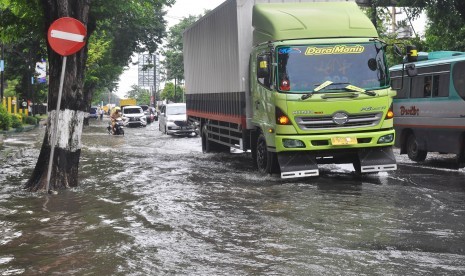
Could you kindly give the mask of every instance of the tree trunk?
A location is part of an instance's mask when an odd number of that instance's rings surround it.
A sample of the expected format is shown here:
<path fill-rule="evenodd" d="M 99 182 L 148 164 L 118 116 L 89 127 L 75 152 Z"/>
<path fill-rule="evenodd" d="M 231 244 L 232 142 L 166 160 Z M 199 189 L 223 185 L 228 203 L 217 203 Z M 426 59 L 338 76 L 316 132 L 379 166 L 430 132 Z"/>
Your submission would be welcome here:
<path fill-rule="evenodd" d="M 30 191 L 37 191 L 44 190 L 47 184 L 47 177 L 51 148 L 51 141 L 52 133 L 56 132 L 56 142 L 49 189 L 55 190 L 78 186 L 78 168 L 81 150 L 81 139 L 84 117 L 86 111 L 88 95 L 84 95 L 83 89 L 85 72 L 85 65 L 87 57 L 87 44 L 81 51 L 67 57 L 66 70 L 63 87 L 63 92 L 60 109 L 58 113 L 56 111 L 63 58 L 48 47 L 49 72 L 48 117 L 46 132 L 38 160 L 32 175 L 24 187 Z M 57 19 L 63 17 L 72 17 L 82 22 L 87 26 L 90 0 L 42 0 L 45 22 L 45 34 L 51 24 Z M 55 117 L 58 116 L 58 122 L 55 126 Z"/>

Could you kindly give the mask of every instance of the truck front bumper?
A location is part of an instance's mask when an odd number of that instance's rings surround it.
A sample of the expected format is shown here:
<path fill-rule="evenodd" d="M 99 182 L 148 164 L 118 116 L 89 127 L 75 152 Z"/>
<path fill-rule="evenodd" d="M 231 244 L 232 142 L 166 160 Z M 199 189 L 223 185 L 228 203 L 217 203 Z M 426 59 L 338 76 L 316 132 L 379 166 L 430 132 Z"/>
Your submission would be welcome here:
<path fill-rule="evenodd" d="M 390 146 L 394 145 L 395 135 L 394 129 L 390 129 L 381 131 L 371 132 L 338 133 L 337 134 L 305 135 L 287 135 L 277 134 L 268 136 L 267 143 L 270 151 L 280 152 L 287 151 L 312 151 L 333 150 L 358 148 L 377 147 Z"/>
<path fill-rule="evenodd" d="M 277 153 L 282 178 L 289 178 L 315 176 L 319 175 L 318 164 L 335 164 L 352 163 L 360 173 L 366 173 L 383 171 L 396 170 L 397 168 L 395 157 L 392 150 L 392 146 L 394 142 L 394 130 L 387 130 L 374 133 L 370 132 L 364 133 L 336 134 L 324 135 L 275 135 L 276 148 L 268 147 L 271 151 L 275 150 Z"/>

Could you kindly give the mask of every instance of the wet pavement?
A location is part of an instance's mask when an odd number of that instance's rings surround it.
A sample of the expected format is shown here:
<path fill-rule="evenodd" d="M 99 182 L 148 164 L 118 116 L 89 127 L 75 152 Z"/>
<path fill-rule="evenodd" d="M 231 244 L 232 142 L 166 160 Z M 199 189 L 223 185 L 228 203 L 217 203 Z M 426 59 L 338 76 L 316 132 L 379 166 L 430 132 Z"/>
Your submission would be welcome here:
<path fill-rule="evenodd" d="M 431 155 L 424 164 L 418 165 L 397 154 L 399 170 L 360 177 L 352 173 L 352 165 L 329 165 L 324 167 L 317 178 L 283 180 L 275 176 L 263 176 L 254 171 L 249 154 L 238 152 L 231 154 L 202 154 L 199 137 L 173 137 L 160 134 L 157 122 L 144 128 L 127 128 L 125 137 L 108 136 L 105 131 L 106 122 L 93 121 L 84 131 L 80 167 L 80 187 L 51 196 L 24 192 L 21 188 L 34 168 L 43 138 L 44 128 L 5 137 L 0 152 L 0 275 L 274 275 L 465 275 L 465 169 L 452 169 L 452 157 L 445 155 Z"/>

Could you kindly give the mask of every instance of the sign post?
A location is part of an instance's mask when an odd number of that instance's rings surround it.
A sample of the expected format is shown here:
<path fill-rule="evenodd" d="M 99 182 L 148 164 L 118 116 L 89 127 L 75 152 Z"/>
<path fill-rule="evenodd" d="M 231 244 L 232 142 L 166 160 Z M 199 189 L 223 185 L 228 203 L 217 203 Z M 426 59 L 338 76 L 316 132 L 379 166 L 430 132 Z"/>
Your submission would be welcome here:
<path fill-rule="evenodd" d="M 79 51 L 85 44 L 85 39 L 87 32 L 86 28 L 83 23 L 73 18 L 67 17 L 63 17 L 54 21 L 49 28 L 47 37 L 50 47 L 57 53 L 63 56 L 63 60 L 59 88 L 54 124 L 53 125 L 55 129 L 51 129 L 52 133 L 51 142 L 50 140 L 51 147 L 49 163 L 47 175 L 46 191 L 50 193 L 51 191 L 49 190 L 51 173 L 54 156 L 54 152 L 56 143 L 56 137 L 58 130 L 58 122 L 62 96 L 63 85 L 66 67 L 67 57 Z"/>

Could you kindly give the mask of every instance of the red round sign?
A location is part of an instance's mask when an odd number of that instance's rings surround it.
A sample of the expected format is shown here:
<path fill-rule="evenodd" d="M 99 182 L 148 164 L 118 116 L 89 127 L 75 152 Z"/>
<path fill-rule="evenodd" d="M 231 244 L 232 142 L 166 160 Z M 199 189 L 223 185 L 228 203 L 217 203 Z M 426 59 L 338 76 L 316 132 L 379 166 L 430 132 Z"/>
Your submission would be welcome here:
<path fill-rule="evenodd" d="M 54 51 L 63 56 L 71 55 L 79 51 L 85 44 L 85 39 L 87 32 L 86 28 L 82 22 L 73 18 L 69 17 L 63 17 L 54 21 L 50 26 L 48 30 L 47 38 L 50 46 Z"/>

